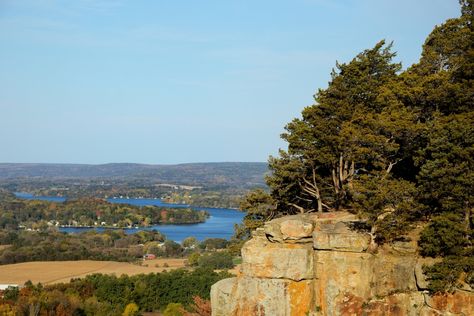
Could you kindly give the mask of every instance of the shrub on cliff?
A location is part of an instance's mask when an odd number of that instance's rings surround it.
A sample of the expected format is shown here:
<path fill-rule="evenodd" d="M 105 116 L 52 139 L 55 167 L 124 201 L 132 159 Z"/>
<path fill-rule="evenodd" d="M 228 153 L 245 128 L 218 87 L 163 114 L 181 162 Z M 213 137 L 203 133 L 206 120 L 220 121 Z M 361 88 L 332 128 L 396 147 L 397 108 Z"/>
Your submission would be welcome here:
<path fill-rule="evenodd" d="M 420 252 L 423 256 L 437 257 L 438 256 L 455 256 L 462 255 L 469 244 L 467 239 L 464 237 L 467 235 L 466 228 L 462 226 L 463 218 L 456 214 L 446 213 L 439 216 L 434 217 L 426 228 L 422 232 L 419 240 Z"/>
<path fill-rule="evenodd" d="M 462 287 L 464 282 L 472 288 L 474 287 L 474 254 L 471 253 L 469 256 L 451 256 L 444 258 L 444 260 L 431 266 L 427 266 L 423 267 L 423 271 L 428 277 L 430 291 L 434 293 L 439 292 L 451 291 L 457 287 Z"/>

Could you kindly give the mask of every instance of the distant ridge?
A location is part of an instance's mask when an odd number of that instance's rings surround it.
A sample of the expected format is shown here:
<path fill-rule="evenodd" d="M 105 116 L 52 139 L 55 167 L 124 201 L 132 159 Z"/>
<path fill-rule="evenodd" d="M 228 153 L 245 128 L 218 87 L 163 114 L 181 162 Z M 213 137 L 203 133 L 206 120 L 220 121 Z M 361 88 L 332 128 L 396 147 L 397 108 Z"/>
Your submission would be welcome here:
<path fill-rule="evenodd" d="M 185 184 L 190 185 L 200 185 L 204 183 L 208 183 L 230 185 L 241 187 L 264 185 L 264 176 L 268 171 L 268 167 L 267 163 L 261 162 L 213 162 L 211 163 L 189 163 L 170 165 L 161 165 L 126 163 L 112 163 L 95 165 L 89 164 L 66 164 L 44 163 L 0 163 L 0 179 L 36 178 L 57 179 L 90 178 L 134 178 L 152 181 L 162 183 Z"/>

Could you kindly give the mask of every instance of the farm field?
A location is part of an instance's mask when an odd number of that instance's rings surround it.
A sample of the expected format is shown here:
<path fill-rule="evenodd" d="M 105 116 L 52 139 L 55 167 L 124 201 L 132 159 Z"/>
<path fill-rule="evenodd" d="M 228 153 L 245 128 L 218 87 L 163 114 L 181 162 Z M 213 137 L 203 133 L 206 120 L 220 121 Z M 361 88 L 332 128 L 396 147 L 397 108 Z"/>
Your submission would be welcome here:
<path fill-rule="evenodd" d="M 131 275 L 161 272 L 165 270 L 170 270 L 184 267 L 185 259 L 154 259 L 145 261 L 143 266 L 124 262 L 83 260 L 79 261 L 46 261 L 32 262 L 4 265 L 0 266 L 0 284 L 14 284 L 23 285 L 26 281 L 30 280 L 34 283 L 48 284 L 69 282 L 71 278 L 79 278 L 87 275 L 96 273 L 121 275 L 124 274 Z M 169 266 L 164 268 L 165 263 Z"/>

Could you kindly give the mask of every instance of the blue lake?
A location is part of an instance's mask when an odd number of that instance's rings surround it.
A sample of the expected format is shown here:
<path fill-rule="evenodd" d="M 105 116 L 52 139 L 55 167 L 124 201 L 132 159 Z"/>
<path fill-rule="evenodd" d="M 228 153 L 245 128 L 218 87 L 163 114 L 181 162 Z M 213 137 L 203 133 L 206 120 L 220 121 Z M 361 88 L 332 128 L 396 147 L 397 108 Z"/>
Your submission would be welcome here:
<path fill-rule="evenodd" d="M 14 192 L 15 196 L 19 198 L 31 200 L 40 200 L 58 202 L 63 202 L 67 199 L 63 197 L 43 196 L 33 196 L 33 195 L 29 193 L 19 192 Z"/>
<path fill-rule="evenodd" d="M 107 201 L 114 203 L 129 204 L 139 206 L 153 205 L 162 207 L 177 208 L 185 208 L 189 207 L 193 210 L 204 210 L 208 212 L 210 216 L 205 223 L 194 224 L 166 225 L 154 225 L 149 227 L 145 227 L 128 229 L 123 229 L 127 233 L 134 233 L 143 230 L 157 230 L 163 233 L 169 239 L 179 242 L 190 236 L 194 236 L 199 240 L 203 240 L 207 238 L 222 238 L 229 239 L 233 234 L 235 224 L 240 224 L 245 214 L 244 213 L 233 209 L 217 208 L 190 207 L 190 205 L 165 203 L 158 199 L 136 199 L 112 198 Z M 16 197 L 33 200 L 44 200 L 58 202 L 63 202 L 67 199 L 63 197 L 33 196 L 27 193 L 15 193 Z M 75 233 L 94 229 L 102 232 L 104 228 L 63 227 L 59 229 L 61 232 Z"/>

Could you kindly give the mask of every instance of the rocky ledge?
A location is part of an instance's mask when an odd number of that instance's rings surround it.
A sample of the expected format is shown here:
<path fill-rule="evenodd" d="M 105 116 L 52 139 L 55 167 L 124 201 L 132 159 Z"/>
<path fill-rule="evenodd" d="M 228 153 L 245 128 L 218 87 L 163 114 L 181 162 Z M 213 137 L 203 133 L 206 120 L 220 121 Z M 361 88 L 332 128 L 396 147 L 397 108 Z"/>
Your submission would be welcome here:
<path fill-rule="evenodd" d="M 359 228 L 361 224 L 360 220 L 351 213 L 339 213 L 305 214 L 285 217 L 273 220 L 265 224 L 264 228 L 258 229 L 251 240 L 246 243 L 242 249 L 243 261 L 239 275 L 235 278 L 225 279 L 213 285 L 211 292 L 212 316 L 251 315 L 266 316 L 341 315 L 474 315 L 474 291 L 467 287 L 449 294 L 430 296 L 426 290 L 427 283 L 421 269 L 428 259 L 418 258 L 416 250 L 416 240 L 409 242 L 398 242 L 378 247 L 371 243 L 371 236 Z"/>

